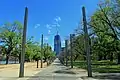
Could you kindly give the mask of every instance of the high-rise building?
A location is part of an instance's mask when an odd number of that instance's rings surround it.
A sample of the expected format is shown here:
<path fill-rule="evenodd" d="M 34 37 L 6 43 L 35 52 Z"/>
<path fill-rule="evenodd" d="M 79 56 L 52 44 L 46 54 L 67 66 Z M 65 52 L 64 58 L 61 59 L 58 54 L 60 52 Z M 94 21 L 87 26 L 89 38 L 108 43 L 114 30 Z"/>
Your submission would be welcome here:
<path fill-rule="evenodd" d="M 61 40 L 59 35 L 57 35 L 59 34 L 55 35 L 54 40 L 54 50 L 57 56 L 60 52 L 61 50 Z"/>

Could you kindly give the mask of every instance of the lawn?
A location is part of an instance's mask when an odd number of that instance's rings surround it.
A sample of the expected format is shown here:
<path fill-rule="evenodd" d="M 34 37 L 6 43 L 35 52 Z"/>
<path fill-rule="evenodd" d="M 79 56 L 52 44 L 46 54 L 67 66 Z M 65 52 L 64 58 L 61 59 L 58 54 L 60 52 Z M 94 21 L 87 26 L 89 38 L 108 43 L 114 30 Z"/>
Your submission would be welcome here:
<path fill-rule="evenodd" d="M 92 70 L 93 72 L 106 73 L 120 73 L 120 65 L 118 65 L 114 62 L 111 62 L 107 60 L 103 60 L 101 61 L 92 61 Z M 74 61 L 74 66 L 78 67 L 79 68 L 87 69 L 87 66 L 85 61 L 76 61 L 75 63 Z"/>

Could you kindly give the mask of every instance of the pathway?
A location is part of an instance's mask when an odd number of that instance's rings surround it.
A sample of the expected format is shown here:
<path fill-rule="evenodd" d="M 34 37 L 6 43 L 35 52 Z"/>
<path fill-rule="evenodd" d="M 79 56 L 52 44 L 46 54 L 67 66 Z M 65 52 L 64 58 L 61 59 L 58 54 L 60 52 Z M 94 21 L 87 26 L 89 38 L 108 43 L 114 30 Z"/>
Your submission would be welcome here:
<path fill-rule="evenodd" d="M 24 68 L 26 69 L 25 72 L 25 77 L 21 78 L 18 77 L 19 71 L 18 67 L 15 68 L 15 64 L 13 68 L 12 67 L 8 67 L 10 68 L 6 70 L 5 69 L 0 71 L 0 80 L 95 80 L 96 79 L 89 78 L 89 79 L 85 76 L 87 76 L 87 74 L 86 70 L 82 69 L 76 69 L 78 68 L 70 69 L 70 68 L 63 65 L 62 65 L 58 59 L 56 59 L 51 65 L 45 68 L 36 68 L 36 64 L 32 69 L 31 63 L 28 67 Z"/>
<path fill-rule="evenodd" d="M 66 67 L 60 63 L 61 62 L 57 59 L 53 62 L 54 63 L 50 65 L 50 66 L 43 70 L 39 73 L 35 75 L 29 79 L 27 80 L 83 80 L 79 77 L 82 76 L 86 76 L 86 72 L 84 72 L 82 73 L 81 71 L 81 74 L 76 73 L 76 72 L 71 70 L 70 68 Z"/>

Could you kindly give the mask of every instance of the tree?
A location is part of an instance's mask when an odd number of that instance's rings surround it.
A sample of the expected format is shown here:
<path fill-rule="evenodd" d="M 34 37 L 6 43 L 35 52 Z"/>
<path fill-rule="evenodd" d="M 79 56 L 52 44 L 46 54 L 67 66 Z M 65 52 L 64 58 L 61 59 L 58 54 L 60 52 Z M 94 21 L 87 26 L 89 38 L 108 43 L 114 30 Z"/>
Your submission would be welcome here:
<path fill-rule="evenodd" d="M 100 52 L 103 51 L 101 52 L 105 55 L 98 56 L 102 58 L 102 56 L 103 56 L 105 60 L 106 58 L 107 57 L 105 56 L 110 55 L 111 59 L 110 57 L 111 62 L 113 59 L 113 53 L 116 53 L 118 56 L 118 63 L 120 62 L 119 45 L 119 22 L 118 20 L 120 19 L 119 15 L 120 15 L 118 11 L 116 10 L 120 9 L 120 6 L 117 5 L 119 1 L 115 0 L 114 1 L 112 0 L 106 0 L 106 1 L 99 4 L 99 8 L 98 9 L 92 16 L 90 20 L 90 21 L 89 25 L 93 28 L 91 28 L 95 34 L 96 37 L 97 35 L 98 40 L 96 44 L 95 45 L 100 47 L 98 48 L 94 46 L 94 49 L 99 49 Z M 112 45 L 112 49 L 111 47 Z M 98 53 L 100 54 L 102 53 Z"/>
<path fill-rule="evenodd" d="M 8 64 L 9 56 L 13 53 L 13 49 L 14 49 L 16 45 L 17 47 L 17 44 L 21 43 L 21 38 L 22 24 L 20 22 L 16 21 L 12 24 L 8 23 L 7 23 L 2 26 L 1 25 L 0 34 L 0 41 L 4 46 L 5 49 L 6 47 L 6 54 L 5 52 L 6 56 L 6 64 Z"/>
<path fill-rule="evenodd" d="M 74 62 L 80 55 L 84 57 L 84 61 L 86 58 L 85 52 L 84 49 L 84 42 L 83 44 L 84 40 L 84 35 L 83 34 L 79 34 L 79 36 L 75 37 L 73 43 L 73 48 L 74 52 L 73 50 L 74 54 Z"/>
<path fill-rule="evenodd" d="M 49 44 L 44 44 L 43 49 L 44 58 L 44 62 L 47 62 L 48 58 L 49 60 L 55 57 L 55 54 L 52 50 L 51 46 L 47 45 Z"/>
<path fill-rule="evenodd" d="M 25 60 L 29 62 L 29 61 L 33 60 L 37 61 L 40 56 L 40 50 L 41 52 L 40 47 L 40 46 L 38 42 L 35 42 L 33 41 L 34 37 L 29 37 L 31 38 L 28 38 L 26 45 L 26 49 Z"/>

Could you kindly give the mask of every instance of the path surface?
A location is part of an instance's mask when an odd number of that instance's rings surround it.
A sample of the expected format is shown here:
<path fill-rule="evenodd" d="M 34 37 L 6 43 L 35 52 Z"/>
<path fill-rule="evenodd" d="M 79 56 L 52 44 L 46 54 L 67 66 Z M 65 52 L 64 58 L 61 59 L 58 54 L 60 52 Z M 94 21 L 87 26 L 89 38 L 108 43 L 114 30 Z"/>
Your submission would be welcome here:
<path fill-rule="evenodd" d="M 79 74 L 74 71 L 73 71 L 69 68 L 62 65 L 58 59 L 56 59 L 53 64 L 50 65 L 50 66 L 43 70 L 39 73 L 35 75 L 29 79 L 27 80 L 83 80 L 79 77 L 82 76 L 86 76 L 86 75 L 85 71 L 83 74 L 81 71 L 81 74 Z"/>
<path fill-rule="evenodd" d="M 89 78 L 88 79 L 86 70 L 82 69 L 76 69 L 78 68 L 71 69 L 61 64 L 59 60 L 57 59 L 52 63 L 54 64 L 52 64 L 48 67 L 43 69 L 43 70 L 32 77 L 26 80 L 120 80 L 120 74 L 118 73 L 101 73 L 103 74 L 97 73 L 93 73 L 93 78 Z"/>
<path fill-rule="evenodd" d="M 23 78 L 19 78 L 18 76 L 19 72 L 19 68 L 17 64 L 11 65 L 7 65 L 4 67 L 8 67 L 6 68 L 0 69 L 0 80 L 96 80 L 96 79 L 89 78 L 89 79 L 85 76 L 87 76 L 87 74 L 86 70 L 82 69 L 78 69 L 76 68 L 70 69 L 70 68 L 63 65 L 62 65 L 58 59 L 56 59 L 50 66 L 46 67 L 41 69 L 42 68 L 36 68 L 36 64 L 29 63 L 29 64 L 30 65 L 26 64 L 25 69 L 25 76 Z"/>
<path fill-rule="evenodd" d="M 46 63 L 42 64 L 45 66 L 43 66 L 44 68 L 40 68 L 40 61 L 39 64 L 39 68 L 36 68 L 36 62 L 28 62 L 30 63 L 25 63 L 24 69 L 25 69 L 24 77 L 25 76 L 24 78 L 19 78 L 19 70 L 20 64 L 12 64 L 4 65 L 0 65 L 0 80 L 25 80 L 29 79 L 30 76 L 33 76 L 38 73 L 44 69 L 45 69 L 45 67 L 48 65 Z"/>

